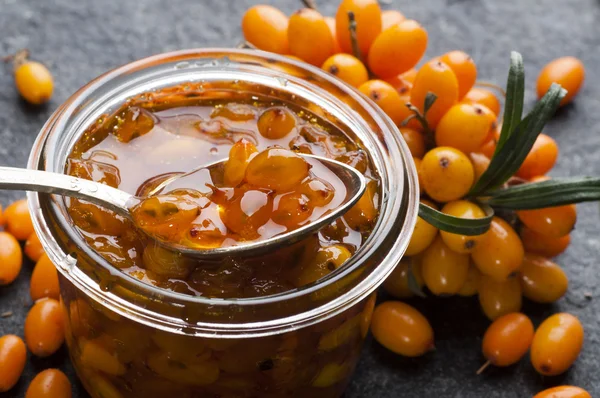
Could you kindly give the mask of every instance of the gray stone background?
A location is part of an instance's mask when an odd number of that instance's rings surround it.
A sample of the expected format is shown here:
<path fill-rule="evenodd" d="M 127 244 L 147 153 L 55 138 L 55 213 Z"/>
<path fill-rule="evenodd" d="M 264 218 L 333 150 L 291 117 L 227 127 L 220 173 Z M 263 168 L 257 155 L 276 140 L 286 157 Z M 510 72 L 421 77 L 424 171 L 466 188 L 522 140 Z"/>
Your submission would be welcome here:
<path fill-rule="evenodd" d="M 245 9 L 259 1 L 245 0 L 0 0 L 0 57 L 25 47 L 31 49 L 32 57 L 50 66 L 56 80 L 54 98 L 45 106 L 37 108 L 28 105 L 17 96 L 10 66 L 0 65 L 0 165 L 25 166 L 30 148 L 38 131 L 54 109 L 90 79 L 112 68 L 152 54 L 186 48 L 235 45 L 241 39 L 240 20 Z M 578 207 L 579 218 L 570 249 L 558 259 L 571 279 L 568 295 L 554 305 L 541 306 L 525 303 L 524 309 L 538 325 L 543 318 L 557 311 L 569 311 L 580 317 L 586 328 L 585 348 L 575 366 L 567 374 L 553 378 L 542 378 L 535 373 L 527 359 L 508 369 L 490 369 L 480 376 L 474 374 L 483 361 L 480 352 L 481 337 L 488 323 L 479 310 L 476 299 L 431 299 L 410 301 L 430 319 L 436 333 L 436 351 L 420 359 L 404 359 L 388 352 L 370 339 L 345 398 L 450 397 L 526 398 L 547 387 L 563 384 L 573 384 L 587 388 L 593 396 L 600 396 L 600 378 L 597 371 L 600 353 L 600 292 L 597 268 L 600 247 L 598 205 L 587 204 Z M 533 105 L 536 74 L 547 61 L 560 56 L 571 55 L 581 58 L 587 67 L 586 84 L 575 103 L 561 110 L 546 129 L 560 144 L 560 157 L 552 175 L 600 175 L 599 153 L 600 93 L 600 2 L 596 0 L 396 0 L 382 4 L 383 9 L 396 8 L 422 23 L 429 32 L 428 58 L 456 48 L 471 53 L 478 65 L 480 78 L 503 85 L 506 77 L 510 49 L 518 50 L 524 55 L 527 78 L 527 106 Z M 28 285 L 32 264 L 26 263 L 19 278 L 12 286 L 0 287 L 0 312 L 13 311 L 14 316 L 0 320 L 0 334 L 11 333 L 22 335 L 23 323 L 29 301 Z M 35 373 L 47 367 L 59 367 L 67 372 L 74 384 L 75 397 L 88 397 L 77 383 L 64 350 L 48 359 L 30 358 L 20 383 L 9 393 L 0 394 L 0 398 L 24 396 L 27 385 Z M 300 7 L 300 0 L 264 0 L 290 13 Z M 330 15 L 336 11 L 337 0 L 319 0 L 321 10 Z M 23 194 L 0 191 L 0 202 L 4 205 Z"/>

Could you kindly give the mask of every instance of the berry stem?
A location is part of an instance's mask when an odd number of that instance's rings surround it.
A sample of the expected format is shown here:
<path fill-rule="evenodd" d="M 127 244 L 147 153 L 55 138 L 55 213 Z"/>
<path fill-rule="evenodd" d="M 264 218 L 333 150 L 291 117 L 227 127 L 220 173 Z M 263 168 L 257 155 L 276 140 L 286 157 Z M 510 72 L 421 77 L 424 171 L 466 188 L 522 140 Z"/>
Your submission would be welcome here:
<path fill-rule="evenodd" d="M 302 3 L 308 8 L 318 11 L 317 5 L 315 0 L 302 0 Z"/>
<path fill-rule="evenodd" d="M 257 49 L 257 47 L 247 41 L 243 41 L 237 44 L 236 48 L 245 49 Z"/>
<path fill-rule="evenodd" d="M 353 55 L 358 59 L 364 64 L 364 63 L 358 42 L 357 35 L 357 24 L 354 13 L 352 11 L 348 11 L 349 29 L 350 36 L 352 47 Z"/>
<path fill-rule="evenodd" d="M 426 145 L 429 149 L 435 147 L 435 142 L 434 133 L 429 126 L 424 114 L 421 113 L 419 109 L 409 102 L 404 105 L 414 114 L 402 122 L 402 125 L 406 125 L 410 119 L 414 118 L 422 124 L 425 137 L 426 141 Z"/>
<path fill-rule="evenodd" d="M 481 375 L 491 364 L 491 360 L 490 362 L 489 360 L 481 366 L 477 371 L 476 373 L 477 375 Z"/>
<path fill-rule="evenodd" d="M 29 50 L 27 49 L 21 49 L 15 53 L 4 57 L 1 60 L 5 62 L 9 62 L 12 61 L 13 65 L 13 69 L 15 70 L 22 65 L 28 61 L 29 54 Z"/>

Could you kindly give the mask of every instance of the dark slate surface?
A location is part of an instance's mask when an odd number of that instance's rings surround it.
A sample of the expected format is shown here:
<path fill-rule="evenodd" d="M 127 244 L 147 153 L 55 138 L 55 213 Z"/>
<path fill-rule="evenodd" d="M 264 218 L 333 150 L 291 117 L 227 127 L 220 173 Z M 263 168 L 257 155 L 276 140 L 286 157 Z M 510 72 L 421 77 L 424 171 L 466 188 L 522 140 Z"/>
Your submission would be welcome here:
<path fill-rule="evenodd" d="M 55 96 L 47 106 L 35 109 L 20 100 L 13 86 L 10 68 L 0 68 L 0 165 L 24 166 L 34 137 L 53 110 L 78 88 L 97 75 L 116 66 L 156 53 L 185 48 L 235 45 L 241 37 L 239 23 L 243 10 L 256 2 L 251 0 L 140 0 L 132 1 L 110 0 L 0 0 L 0 56 L 27 46 L 35 57 L 50 66 L 56 79 Z M 579 205 L 579 219 L 572 246 L 559 260 L 570 277 L 571 285 L 567 296 L 553 306 L 537 306 L 527 303 L 525 308 L 538 324 L 545 316 L 558 311 L 569 311 L 581 317 L 586 329 L 585 348 L 575 367 L 558 378 L 542 378 L 535 373 L 527 360 L 516 366 L 503 370 L 492 369 L 477 377 L 474 372 L 482 363 L 480 352 L 481 336 L 488 323 L 480 313 L 475 299 L 432 299 L 411 302 L 427 314 L 436 332 L 437 351 L 418 360 L 404 359 L 391 354 L 373 341 L 369 340 L 346 398 L 449 397 L 525 398 L 546 387 L 567 383 L 585 387 L 595 396 L 600 396 L 600 379 L 597 372 L 600 353 L 600 306 L 597 264 L 599 258 L 598 209 L 596 205 Z M 383 8 L 396 7 L 425 26 L 430 34 L 429 57 L 453 49 L 462 49 L 471 53 L 479 66 L 480 78 L 504 85 L 510 50 L 515 49 L 524 54 L 527 76 L 527 104 L 532 105 L 536 74 L 547 61 L 559 56 L 572 55 L 582 58 L 587 68 L 587 82 L 576 103 L 560 111 L 545 131 L 560 142 L 561 153 L 554 175 L 600 174 L 597 158 L 600 148 L 599 124 L 600 72 L 600 3 L 595 0 L 423 0 L 417 1 L 397 0 Z M 0 312 L 14 311 L 14 316 L 0 320 L 0 332 L 21 334 L 28 301 L 28 282 L 32 264 L 26 263 L 17 283 L 0 289 Z M 47 360 L 31 359 L 19 385 L 10 393 L 0 394 L 1 398 L 24 396 L 26 386 L 36 372 L 51 366 L 61 367 L 75 380 L 64 351 Z M 290 0 L 269 1 L 290 13 L 299 7 L 300 1 Z M 0 192 L 0 202 L 5 205 L 22 194 Z M 321 0 L 322 10 L 333 14 L 337 2 Z M 74 384 L 75 397 L 87 397 L 79 384 Z"/>

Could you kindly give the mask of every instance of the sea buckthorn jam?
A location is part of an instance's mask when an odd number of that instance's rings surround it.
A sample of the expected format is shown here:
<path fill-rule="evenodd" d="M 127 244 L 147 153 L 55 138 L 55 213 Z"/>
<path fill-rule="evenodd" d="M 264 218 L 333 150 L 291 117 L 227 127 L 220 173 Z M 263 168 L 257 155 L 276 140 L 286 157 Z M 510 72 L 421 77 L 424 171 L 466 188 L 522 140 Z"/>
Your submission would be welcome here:
<path fill-rule="evenodd" d="M 66 170 L 71 175 L 104 183 L 144 198 L 132 210 L 133 222 L 87 202 L 71 199 L 66 204 L 73 223 L 90 246 L 115 267 L 115 273 L 123 272 L 157 288 L 213 300 L 255 298 L 289 292 L 310 285 L 337 270 L 365 243 L 377 220 L 380 198 L 379 179 L 365 149 L 330 119 L 322 118 L 317 109 L 244 87 L 233 90 L 234 82 L 201 89 L 177 87 L 134 97 L 113 114 L 103 116 L 78 139 L 67 161 Z M 64 283 L 61 293 L 67 316 L 66 339 L 75 368 L 93 398 L 120 397 L 244 398 L 309 397 L 336 398 L 341 396 L 357 361 L 374 306 L 374 294 L 359 301 L 343 311 L 311 325 L 280 334 L 248 338 L 203 337 L 169 332 L 131 320 L 95 302 L 69 283 Z M 368 180 L 366 193 L 346 214 L 309 237 L 274 251 L 248 257 L 202 260 L 165 249 L 148 235 L 201 250 L 254 242 L 295 229 L 318 218 L 339 205 L 347 193 L 340 179 L 318 160 L 298 154 L 312 154 L 335 159 L 358 169 Z M 334 298 L 348 282 L 361 275 L 361 268 L 306 297 L 313 307 Z M 285 301 L 259 314 L 230 307 L 248 322 L 268 318 L 275 319 L 296 305 Z M 78 260 L 78 267 L 97 281 L 100 288 L 109 292 L 116 274 L 107 275 L 88 261 Z M 172 306 L 190 324 L 210 314 L 227 320 L 228 314 L 207 306 L 206 312 Z M 154 190 L 171 177 L 223 159 L 228 159 L 218 170 L 204 168 L 166 184 L 166 188 Z M 147 297 L 134 296 L 134 301 L 144 308 Z"/>
<path fill-rule="evenodd" d="M 69 211 L 76 226 L 94 249 L 122 271 L 159 287 L 195 295 L 224 298 L 241 298 L 261 296 L 287 291 L 316 281 L 341 265 L 359 248 L 371 230 L 377 215 L 378 203 L 378 184 L 365 152 L 339 129 L 305 109 L 264 96 L 235 94 L 220 88 L 192 101 L 177 95 L 156 96 L 158 100 L 143 96 L 133 99 L 112 116 L 103 117 L 87 131 L 75 146 L 66 168 L 71 175 L 101 182 L 143 197 L 168 178 L 221 159 L 229 159 L 218 172 L 202 169 L 178 179 L 156 195 L 148 196 L 132 209 L 134 223 L 93 204 L 78 200 L 70 200 Z M 319 218 L 328 211 L 340 205 L 345 197 L 345 188 L 341 180 L 317 160 L 310 161 L 296 153 L 312 154 L 332 158 L 353 166 L 365 174 L 369 180 L 367 192 L 356 205 L 341 218 L 290 250 L 268 254 L 269 261 L 260 258 L 230 259 L 210 263 L 186 257 L 158 246 L 137 228 L 159 238 L 198 249 L 230 246 L 268 238 L 297 228 Z"/>

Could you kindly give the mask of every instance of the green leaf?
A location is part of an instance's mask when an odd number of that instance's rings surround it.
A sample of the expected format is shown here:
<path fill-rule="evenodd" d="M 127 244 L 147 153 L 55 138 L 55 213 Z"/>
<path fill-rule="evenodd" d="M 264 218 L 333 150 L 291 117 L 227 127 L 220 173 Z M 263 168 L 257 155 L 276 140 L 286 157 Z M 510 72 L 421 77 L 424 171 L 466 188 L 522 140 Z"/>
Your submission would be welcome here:
<path fill-rule="evenodd" d="M 511 54 L 511 62 L 507 81 L 505 102 L 503 120 L 501 133 L 497 144 L 495 152 L 499 152 L 505 142 L 515 130 L 517 126 L 521 121 L 523 111 L 525 83 L 524 82 L 524 72 L 523 59 L 520 53 L 513 51 Z"/>
<path fill-rule="evenodd" d="M 562 98 L 566 95 L 566 91 L 559 85 L 553 83 L 542 99 L 536 104 L 534 108 L 517 126 L 498 151 L 493 156 L 489 166 L 477 182 L 471 189 L 468 196 L 472 197 L 485 196 L 486 192 L 500 187 L 519 169 L 531 149 L 542 129 L 555 112 L 559 105 Z"/>
<path fill-rule="evenodd" d="M 468 219 L 451 216 L 443 213 L 423 203 L 420 203 L 419 212 L 419 217 L 441 230 L 452 233 L 470 236 L 480 235 L 486 232 L 490 227 L 494 213 L 492 208 L 486 205 L 482 206 L 486 213 L 486 217 L 475 219 Z"/>
<path fill-rule="evenodd" d="M 493 191 L 487 193 L 488 197 L 479 199 L 484 203 L 495 208 L 511 210 L 523 210 L 543 208 L 590 201 L 596 201 L 600 200 L 600 178 L 582 177 L 575 177 L 573 178 L 559 178 L 540 182 L 523 184 L 500 189 Z"/>

